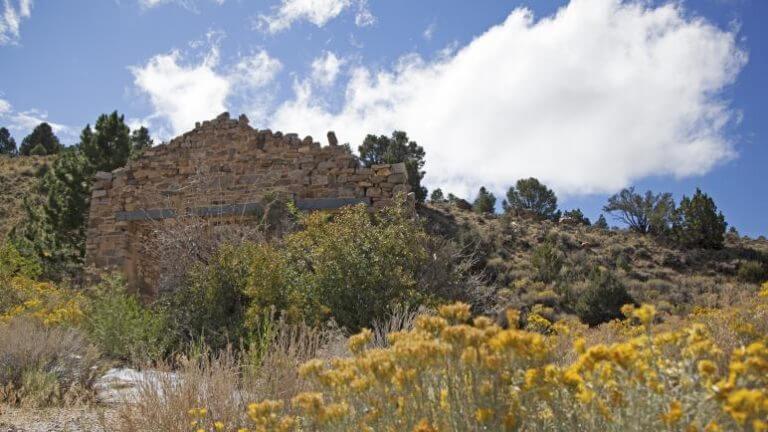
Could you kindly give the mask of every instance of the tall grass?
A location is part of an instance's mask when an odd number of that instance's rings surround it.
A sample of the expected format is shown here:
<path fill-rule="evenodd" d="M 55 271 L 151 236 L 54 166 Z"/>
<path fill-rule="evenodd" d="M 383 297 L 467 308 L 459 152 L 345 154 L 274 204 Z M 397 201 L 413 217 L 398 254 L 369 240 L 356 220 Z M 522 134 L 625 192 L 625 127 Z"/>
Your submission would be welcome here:
<path fill-rule="evenodd" d="M 30 318 L 15 318 L 0 327 L 0 402 L 36 407 L 55 404 L 72 404 L 92 399 L 93 393 L 92 386 L 100 371 L 98 351 L 88 343 L 83 335 L 75 329 L 62 327 L 46 327 L 38 321 Z"/>

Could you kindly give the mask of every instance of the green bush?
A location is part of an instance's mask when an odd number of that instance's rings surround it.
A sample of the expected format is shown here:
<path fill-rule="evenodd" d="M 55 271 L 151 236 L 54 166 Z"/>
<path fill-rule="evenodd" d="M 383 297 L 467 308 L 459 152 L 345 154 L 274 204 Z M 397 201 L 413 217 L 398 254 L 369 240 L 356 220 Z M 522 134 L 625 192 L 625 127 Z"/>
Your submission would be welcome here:
<path fill-rule="evenodd" d="M 581 291 L 578 295 L 574 309 L 576 313 L 583 322 L 591 326 L 622 317 L 621 310 L 622 305 L 635 303 L 624 285 L 611 271 L 596 267 L 591 273 L 589 278 L 583 286 Z"/>
<path fill-rule="evenodd" d="M 758 284 L 768 280 L 768 272 L 765 265 L 758 261 L 746 261 L 740 265 L 737 272 L 737 276 L 740 281 L 748 283 L 754 283 Z"/>
<path fill-rule="evenodd" d="M 548 241 L 536 247 L 533 252 L 531 259 L 531 263 L 536 271 L 535 279 L 546 283 L 550 283 L 557 280 L 564 263 L 564 254 L 557 248 L 553 242 Z"/>
<path fill-rule="evenodd" d="M 245 293 L 251 274 L 251 256 L 254 245 L 247 244 L 239 246 L 224 245 L 211 257 L 208 263 L 195 265 L 186 276 L 185 281 L 179 288 L 165 296 L 161 301 L 169 311 L 173 311 L 173 323 L 176 348 L 183 348 L 188 344 L 201 342 L 213 349 L 221 349 L 232 343 L 236 343 L 247 335 L 244 324 L 249 301 Z"/>
<path fill-rule="evenodd" d="M 396 205 L 371 214 L 364 205 L 344 208 L 331 216 L 320 213 L 309 214 L 303 220 L 304 229 L 286 238 L 287 262 L 296 267 L 296 280 L 308 297 L 315 300 L 336 319 L 339 324 L 355 331 L 370 324 L 375 318 L 384 316 L 393 305 L 400 304 L 411 306 L 424 301 L 434 293 L 422 291 L 417 279 L 426 265 L 430 265 L 429 254 L 425 247 L 428 237 L 421 225 L 408 214 L 406 206 Z"/>
<path fill-rule="evenodd" d="M 723 248 L 727 224 L 722 213 L 718 211 L 713 199 L 698 189 L 691 198 L 684 196 L 681 201 L 678 211 L 679 215 L 675 228 L 678 241 L 682 246 L 692 248 L 719 249 Z"/>
<path fill-rule="evenodd" d="M 116 277 L 109 277 L 102 283 L 90 290 L 84 326 L 90 338 L 104 354 L 114 359 L 127 360 L 135 363 L 160 359 L 166 352 L 169 343 L 168 320 L 162 309 L 144 306 L 137 295 L 127 292 L 123 281 Z"/>

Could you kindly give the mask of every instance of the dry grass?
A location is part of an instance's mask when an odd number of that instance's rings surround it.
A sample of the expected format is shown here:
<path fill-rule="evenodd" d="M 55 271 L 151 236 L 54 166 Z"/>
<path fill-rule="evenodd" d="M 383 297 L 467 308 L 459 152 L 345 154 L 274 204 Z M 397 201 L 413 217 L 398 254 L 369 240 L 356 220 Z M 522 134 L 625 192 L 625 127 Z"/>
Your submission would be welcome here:
<path fill-rule="evenodd" d="M 24 216 L 23 199 L 34 195 L 41 174 L 45 168 L 51 165 L 55 157 L 44 157 L 34 156 L 10 158 L 6 156 L 0 155 L 0 242 L 8 233 Z"/>
<path fill-rule="evenodd" d="M 34 320 L 17 318 L 0 327 L 0 401 L 11 404 L 35 407 L 63 404 L 70 405 L 91 400 L 93 396 L 92 386 L 99 373 L 99 355 L 96 349 L 86 341 L 83 335 L 76 330 L 63 327 L 46 327 Z"/>
<path fill-rule="evenodd" d="M 264 320 L 264 327 L 270 335 L 245 353 L 229 349 L 214 354 L 203 349 L 198 355 L 177 357 L 174 363 L 162 363 L 154 366 L 158 371 L 152 380 L 147 380 L 140 385 L 135 400 L 120 404 L 116 410 L 117 426 L 115 430 L 121 432 L 157 431 L 177 432 L 190 431 L 188 410 L 205 406 L 211 414 L 221 418 L 233 419 L 235 424 L 246 424 L 245 411 L 248 403 L 265 398 L 289 400 L 300 392 L 308 390 L 310 385 L 298 376 L 298 365 L 312 358 L 329 358 L 346 355 L 346 339 L 339 329 L 332 326 L 315 328 L 300 324 L 289 324 L 284 321 L 269 317 Z"/>

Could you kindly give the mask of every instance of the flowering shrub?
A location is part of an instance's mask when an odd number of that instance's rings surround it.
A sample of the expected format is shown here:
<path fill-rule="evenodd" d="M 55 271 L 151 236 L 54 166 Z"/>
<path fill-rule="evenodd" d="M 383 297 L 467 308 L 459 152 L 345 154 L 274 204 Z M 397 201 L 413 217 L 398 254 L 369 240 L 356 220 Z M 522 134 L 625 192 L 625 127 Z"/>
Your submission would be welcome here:
<path fill-rule="evenodd" d="M 39 320 L 46 325 L 76 324 L 82 321 L 84 315 L 82 309 L 82 297 L 47 282 L 39 282 L 23 276 L 15 276 L 2 282 L 4 290 L 0 304 L 0 323 L 6 323 L 13 318 L 23 316 L 32 317 Z"/>
<path fill-rule="evenodd" d="M 768 337 L 766 333 L 754 333 L 732 350 L 719 346 L 706 324 L 692 320 L 669 331 L 654 331 L 655 310 L 651 305 L 622 307 L 627 336 L 616 343 L 588 345 L 579 334 L 591 330 L 560 322 L 547 327 L 547 335 L 512 327 L 504 329 L 487 317 L 471 318 L 469 306 L 459 303 L 439 308 L 439 314 L 418 316 L 413 330 L 390 333 L 388 348 L 372 348 L 373 333 L 366 329 L 349 339 L 350 357 L 306 362 L 300 369 L 301 376 L 315 384 L 314 391 L 299 394 L 289 402 L 268 400 L 250 404 L 243 421 L 217 418 L 215 412 L 195 411 L 193 419 L 195 430 L 282 431 L 456 431 L 481 430 L 504 431 L 528 430 L 607 431 L 647 430 L 702 431 L 748 430 L 763 431 L 768 429 Z M 768 308 L 768 284 L 754 301 L 744 306 L 752 316 L 765 313 Z M 571 346 L 564 355 L 556 349 L 563 340 L 570 340 Z M 506 322 L 519 323 L 517 311 L 509 310 Z M 719 316 L 727 317 L 731 311 L 722 311 Z M 545 323 L 534 321 L 534 328 Z"/>

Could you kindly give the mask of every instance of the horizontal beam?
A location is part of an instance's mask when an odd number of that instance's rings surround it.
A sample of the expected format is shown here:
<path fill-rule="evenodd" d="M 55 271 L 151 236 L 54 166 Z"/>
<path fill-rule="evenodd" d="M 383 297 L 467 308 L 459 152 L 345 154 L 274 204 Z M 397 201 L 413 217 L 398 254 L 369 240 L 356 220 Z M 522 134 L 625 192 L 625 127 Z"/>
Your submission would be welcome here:
<path fill-rule="evenodd" d="M 187 215 L 192 215 L 200 217 L 217 217 L 237 215 L 251 215 L 261 213 L 264 209 L 263 203 L 246 203 L 244 204 L 232 204 L 192 208 L 188 211 Z M 315 199 L 295 199 L 296 207 L 300 210 L 308 211 L 313 210 L 328 210 L 337 209 L 346 206 L 359 204 L 363 203 L 367 205 L 371 204 L 370 198 L 319 198 Z M 143 221 L 176 218 L 178 213 L 173 209 L 167 208 L 165 209 L 153 209 L 116 212 L 115 216 L 117 221 Z"/>

